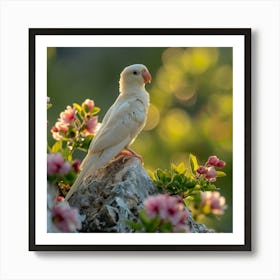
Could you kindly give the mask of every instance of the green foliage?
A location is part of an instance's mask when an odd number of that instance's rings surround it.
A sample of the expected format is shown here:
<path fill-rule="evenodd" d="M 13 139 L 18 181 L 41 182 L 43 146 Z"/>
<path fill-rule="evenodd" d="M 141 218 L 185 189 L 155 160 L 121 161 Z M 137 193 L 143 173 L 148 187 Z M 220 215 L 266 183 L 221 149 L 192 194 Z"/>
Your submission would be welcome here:
<path fill-rule="evenodd" d="M 189 169 L 183 162 L 178 165 L 172 163 L 170 169 L 157 169 L 154 171 L 148 171 L 151 178 L 158 191 L 162 193 L 167 193 L 171 195 L 176 195 L 181 196 L 184 200 L 187 205 L 198 198 L 201 192 L 210 191 L 216 191 L 220 189 L 212 182 L 206 178 L 206 176 L 198 174 L 197 170 L 199 166 L 197 159 L 194 155 L 190 154 L 189 159 L 190 165 Z M 226 176 L 225 172 L 217 171 L 217 177 Z"/>
<path fill-rule="evenodd" d="M 67 174 L 59 175 L 61 174 L 49 175 L 47 176 L 47 180 L 50 182 L 55 183 L 58 187 L 59 189 L 62 193 L 64 195 L 66 194 L 67 190 L 74 182 L 77 176 L 77 172 L 75 172 L 72 168 Z"/>
<path fill-rule="evenodd" d="M 156 232 L 163 233 L 168 233 L 173 232 L 173 225 L 167 220 L 164 221 L 160 219 L 159 215 L 152 218 L 148 217 L 144 210 L 141 210 L 139 214 L 139 218 L 138 222 L 126 221 L 130 228 L 137 232 L 143 232 L 152 233 Z"/>
<path fill-rule="evenodd" d="M 197 160 L 197 159 L 194 155 L 190 154 L 189 157 L 191 169 L 193 174 L 196 174 L 196 170 L 197 170 L 199 166 Z"/>
<path fill-rule="evenodd" d="M 75 103 L 73 103 L 73 107 L 80 113 L 78 114 L 84 114 L 82 108 L 79 104 Z"/>
<path fill-rule="evenodd" d="M 50 150 L 51 153 L 61 153 L 64 159 L 68 161 L 72 161 L 73 160 L 72 155 L 72 151 L 65 141 L 64 141 L 61 140 L 54 143 Z"/>

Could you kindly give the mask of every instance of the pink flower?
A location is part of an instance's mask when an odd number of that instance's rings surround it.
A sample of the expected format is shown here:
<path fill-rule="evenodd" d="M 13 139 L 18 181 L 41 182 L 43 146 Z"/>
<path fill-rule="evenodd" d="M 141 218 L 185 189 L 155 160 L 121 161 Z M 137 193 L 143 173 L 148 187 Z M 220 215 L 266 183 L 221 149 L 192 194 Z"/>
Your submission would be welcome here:
<path fill-rule="evenodd" d="M 195 171 L 199 174 L 206 174 L 208 170 L 207 168 L 203 166 L 199 166 L 199 168 Z"/>
<path fill-rule="evenodd" d="M 85 134 L 87 135 L 96 133 L 95 132 L 97 127 L 98 121 L 98 117 L 96 116 L 94 117 L 93 117 L 85 122 L 86 125 L 85 130 Z"/>
<path fill-rule="evenodd" d="M 65 162 L 61 154 L 59 153 L 51 153 L 47 155 L 47 173 L 48 175 L 59 174 L 65 174 L 69 172 L 71 168 L 71 166 L 69 162 Z"/>
<path fill-rule="evenodd" d="M 216 164 L 216 167 L 220 168 L 224 168 L 226 164 L 223 160 L 219 160 Z"/>
<path fill-rule="evenodd" d="M 63 112 L 60 113 L 60 117 L 59 121 L 64 124 L 68 124 L 68 125 L 72 123 L 74 120 L 76 115 L 76 111 L 71 106 L 67 106 L 67 109 Z"/>
<path fill-rule="evenodd" d="M 52 133 L 56 133 L 60 131 L 59 130 L 56 126 L 53 126 L 51 130 Z"/>
<path fill-rule="evenodd" d="M 185 225 L 182 223 L 180 224 L 176 224 L 178 225 L 174 226 L 173 231 L 175 232 L 179 232 L 183 233 L 183 232 L 187 233 L 191 231 L 190 230 L 189 227 Z"/>
<path fill-rule="evenodd" d="M 217 164 L 219 160 L 217 156 L 210 156 L 208 159 L 207 164 L 212 166 L 216 166 L 216 164 Z"/>
<path fill-rule="evenodd" d="M 86 112 L 89 112 L 94 108 L 95 104 L 93 100 L 87 99 L 82 103 L 82 107 L 85 108 Z"/>
<path fill-rule="evenodd" d="M 208 167 L 207 170 L 205 177 L 206 179 L 212 182 L 216 181 L 217 172 L 216 171 L 214 167 L 212 166 L 210 167 Z"/>
<path fill-rule="evenodd" d="M 214 166 L 220 168 L 224 168 L 226 164 L 223 160 L 221 160 L 216 156 L 210 156 L 208 159 L 207 163 L 205 164 L 207 165 Z"/>
<path fill-rule="evenodd" d="M 55 124 L 52 128 L 51 130 L 53 138 L 58 141 L 64 138 L 69 128 L 68 128 L 70 124 L 72 124 L 75 119 L 76 115 L 76 111 L 71 106 L 67 106 L 66 110 L 60 113 L 60 116 Z"/>
<path fill-rule="evenodd" d="M 56 122 L 55 126 L 53 126 L 51 130 L 53 138 L 58 141 L 62 139 L 63 139 L 64 135 L 68 130 L 68 124 L 63 123 L 59 121 L 57 122 Z"/>
<path fill-rule="evenodd" d="M 66 124 L 62 122 L 58 121 L 53 128 L 54 131 L 57 132 L 67 132 L 68 130 L 68 124 Z"/>
<path fill-rule="evenodd" d="M 221 194 L 220 193 L 216 191 L 212 192 L 210 191 L 206 191 L 208 192 L 203 192 L 201 195 L 201 206 L 204 213 L 212 213 L 216 215 L 220 215 L 224 214 L 225 209 L 227 208 L 226 203 L 225 197 L 221 196 Z"/>
<path fill-rule="evenodd" d="M 58 141 L 59 141 L 64 138 L 63 137 L 59 132 L 54 132 L 53 129 L 51 130 L 53 138 Z"/>
<path fill-rule="evenodd" d="M 61 232 L 72 232 L 76 230 L 81 228 L 81 222 L 79 218 L 79 213 L 78 209 L 70 207 L 70 205 L 65 201 L 57 201 L 53 206 L 51 214 L 52 214 L 52 221 L 55 227 Z"/>
<path fill-rule="evenodd" d="M 79 168 L 80 164 L 80 160 L 76 159 L 78 160 L 74 160 L 74 163 L 73 161 L 72 166 L 75 172 L 79 172 L 81 170 Z"/>
<path fill-rule="evenodd" d="M 185 232 L 190 231 L 185 224 L 185 221 L 189 214 L 186 209 L 181 198 L 175 197 L 170 196 L 166 194 L 160 194 L 158 195 L 149 197 L 144 201 L 145 211 L 148 217 L 152 218 L 158 215 L 163 222 L 170 222 L 173 226 L 173 230 L 176 231 L 184 229 Z"/>

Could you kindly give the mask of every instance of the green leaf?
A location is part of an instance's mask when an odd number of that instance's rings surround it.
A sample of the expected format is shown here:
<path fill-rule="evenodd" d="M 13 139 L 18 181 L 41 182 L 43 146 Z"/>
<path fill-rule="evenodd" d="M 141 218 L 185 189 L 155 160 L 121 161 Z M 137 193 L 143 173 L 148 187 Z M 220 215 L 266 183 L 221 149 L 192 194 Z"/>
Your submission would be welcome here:
<path fill-rule="evenodd" d="M 214 184 L 210 184 L 206 187 L 206 191 L 213 191 L 217 189 L 215 185 Z"/>
<path fill-rule="evenodd" d="M 73 103 L 73 106 L 80 114 L 82 110 L 82 108 L 79 104 L 75 103 Z"/>
<path fill-rule="evenodd" d="M 185 187 L 189 189 L 194 188 L 197 183 L 195 182 L 197 181 L 195 181 L 190 178 L 187 178 L 189 179 L 185 182 L 184 186 L 185 184 Z"/>
<path fill-rule="evenodd" d="M 161 183 L 165 184 L 163 185 L 169 184 L 172 180 L 172 175 L 170 171 L 166 170 L 164 170 L 163 173 L 163 177 L 161 179 Z"/>
<path fill-rule="evenodd" d="M 71 172 L 69 173 L 65 175 L 64 175 L 66 180 L 72 182 L 75 178 L 76 177 L 74 173 L 73 175 L 73 172 Z"/>
<path fill-rule="evenodd" d="M 177 167 L 177 172 L 181 174 L 184 174 L 186 170 L 186 167 L 184 163 L 182 161 Z"/>
<path fill-rule="evenodd" d="M 147 225 L 146 223 L 146 231 L 149 232 L 156 232 L 160 224 L 161 220 L 159 216 L 155 216 L 155 217 L 150 220 L 149 221 Z"/>
<path fill-rule="evenodd" d="M 157 229 L 160 223 L 160 219 L 159 216 L 155 216 L 154 218 L 149 218 L 146 214 L 144 210 L 142 210 L 139 214 L 139 218 L 141 222 L 143 225 L 145 232 L 156 232 Z"/>
<path fill-rule="evenodd" d="M 49 102 L 47 105 L 47 110 L 51 108 L 52 106 L 51 102 L 50 104 Z"/>
<path fill-rule="evenodd" d="M 175 164 L 171 163 L 171 168 L 172 170 L 176 170 L 177 168 L 177 166 Z"/>
<path fill-rule="evenodd" d="M 195 176 L 196 172 L 196 170 L 197 170 L 199 166 L 197 160 L 197 158 L 192 154 L 189 155 L 190 164 L 192 172 Z"/>
<path fill-rule="evenodd" d="M 159 231 L 162 233 L 168 233 L 173 232 L 173 225 L 170 223 L 166 223 L 162 224 L 159 228 Z"/>
<path fill-rule="evenodd" d="M 79 138 L 78 141 L 79 142 L 73 142 L 75 143 L 75 147 L 79 148 L 83 150 L 87 151 L 90 145 L 93 138 L 93 135 L 87 135 L 89 136 Z"/>
<path fill-rule="evenodd" d="M 177 185 L 179 186 L 183 183 L 184 179 L 178 174 L 176 174 L 173 178 L 173 182 Z"/>
<path fill-rule="evenodd" d="M 147 172 L 150 177 L 154 182 L 156 179 L 154 172 L 149 169 L 148 168 Z"/>
<path fill-rule="evenodd" d="M 71 151 L 69 147 L 65 147 L 65 148 L 61 150 L 61 152 L 63 156 L 63 158 L 68 160 L 68 157 L 70 162 L 72 159 Z"/>
<path fill-rule="evenodd" d="M 222 177 L 226 176 L 226 173 L 222 171 L 216 171 L 217 177 Z"/>
<path fill-rule="evenodd" d="M 186 167 L 184 163 L 182 161 L 180 164 L 176 166 L 176 165 L 172 163 L 171 165 L 171 169 L 177 173 L 182 174 L 184 174 L 186 171 Z"/>
<path fill-rule="evenodd" d="M 156 171 L 156 175 L 158 179 L 163 181 L 165 177 L 165 176 L 164 172 L 160 169 L 157 169 Z"/>
<path fill-rule="evenodd" d="M 149 224 L 150 220 L 147 216 L 144 210 L 142 210 L 139 214 L 139 218 L 141 222 L 145 227 Z"/>
<path fill-rule="evenodd" d="M 73 159 L 72 154 L 68 154 L 67 159 L 66 157 L 67 161 L 71 162 Z"/>
<path fill-rule="evenodd" d="M 185 203 L 189 203 L 189 202 L 194 200 L 195 198 L 192 196 L 187 196 L 184 200 Z"/>
<path fill-rule="evenodd" d="M 101 109 L 98 107 L 94 107 L 91 112 L 92 115 L 95 115 L 100 112 Z"/>
<path fill-rule="evenodd" d="M 51 152 L 54 153 L 60 152 L 62 148 L 62 141 L 58 141 L 54 143 L 51 149 Z"/>
<path fill-rule="evenodd" d="M 132 229 L 136 231 L 141 231 L 142 229 L 142 225 L 138 223 L 131 221 L 127 220 L 125 221 L 128 226 Z"/>

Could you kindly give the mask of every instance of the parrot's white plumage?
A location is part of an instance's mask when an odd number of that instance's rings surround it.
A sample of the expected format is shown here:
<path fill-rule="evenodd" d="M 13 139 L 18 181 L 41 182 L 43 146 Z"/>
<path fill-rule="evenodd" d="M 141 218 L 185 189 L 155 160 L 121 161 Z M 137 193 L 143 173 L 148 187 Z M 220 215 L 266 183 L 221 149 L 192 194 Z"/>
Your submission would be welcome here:
<path fill-rule="evenodd" d="M 145 65 L 139 64 L 135 64 L 127 67 L 121 72 L 119 84 L 120 93 L 117 99 L 107 112 L 103 119 L 101 126 L 91 143 L 87 154 L 81 165 L 82 170 L 65 198 L 67 201 L 85 178 L 108 162 L 117 155 L 124 149 L 126 149 L 132 152 L 129 148 L 139 133 L 145 125 L 149 104 L 149 95 L 145 88 L 145 84 L 151 81 L 151 76 Z"/>

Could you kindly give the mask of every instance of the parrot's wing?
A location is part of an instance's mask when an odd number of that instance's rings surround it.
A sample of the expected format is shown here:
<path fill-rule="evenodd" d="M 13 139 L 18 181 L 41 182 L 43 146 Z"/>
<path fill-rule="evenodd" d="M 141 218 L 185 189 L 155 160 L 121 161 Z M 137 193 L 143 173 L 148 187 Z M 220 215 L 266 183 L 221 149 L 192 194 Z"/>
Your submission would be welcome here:
<path fill-rule="evenodd" d="M 119 106 L 117 105 L 121 103 L 121 96 L 120 94 L 114 103 L 109 109 L 106 113 L 102 121 L 102 125 L 106 125 L 107 122 L 110 118 L 113 111 L 114 113 L 114 110 Z"/>
<path fill-rule="evenodd" d="M 91 144 L 89 149 L 89 153 L 93 153 L 100 152 L 113 146 L 117 145 L 125 139 L 128 139 L 128 142 L 123 146 L 125 147 L 135 135 L 141 126 L 145 119 L 145 113 L 139 105 L 138 102 L 126 101 L 120 104 L 113 110 L 112 110 L 109 118 L 104 126 L 102 125 L 100 130 L 94 138 Z"/>

